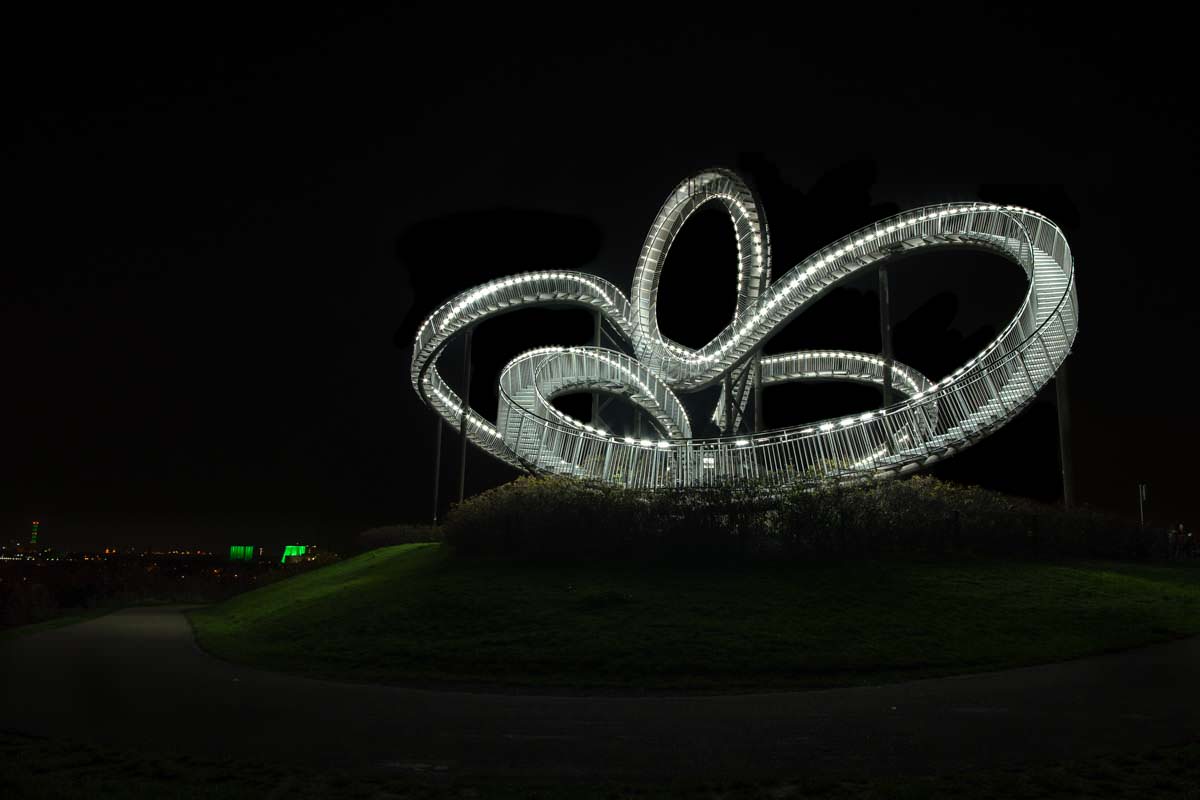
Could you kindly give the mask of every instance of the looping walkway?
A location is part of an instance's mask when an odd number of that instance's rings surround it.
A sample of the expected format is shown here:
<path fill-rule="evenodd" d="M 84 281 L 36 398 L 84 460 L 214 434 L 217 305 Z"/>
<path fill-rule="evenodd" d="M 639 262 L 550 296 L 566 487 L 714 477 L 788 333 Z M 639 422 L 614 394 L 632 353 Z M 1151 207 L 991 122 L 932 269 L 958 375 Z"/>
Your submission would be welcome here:
<path fill-rule="evenodd" d="M 1077 335 L 1078 316 L 1073 257 L 1063 233 L 1052 221 L 1029 209 L 978 202 L 951 202 L 910 210 L 865 227 L 816 252 L 771 282 L 770 246 L 765 219 L 745 183 L 732 171 L 713 169 L 682 180 L 665 201 L 644 242 L 628 299 L 615 285 L 597 276 L 575 271 L 526 272 L 499 278 L 458 294 L 434 311 L 418 328 L 409 372 L 413 387 L 424 402 L 479 447 L 518 468 L 651 488 L 705 485 L 724 480 L 750 479 L 767 486 L 880 478 L 913 472 L 955 453 L 998 429 L 1022 410 L 1063 364 Z M 997 338 L 960 368 L 934 383 L 910 367 L 873 354 L 842 351 L 803 351 L 764 358 L 762 345 L 819 298 L 863 269 L 875 269 L 900 256 L 929 247 L 983 249 L 998 253 L 1023 269 L 1030 283 L 1020 309 Z M 520 354 L 501 371 L 495 424 L 468 406 L 440 375 L 437 364 L 448 343 L 493 316 L 535 306 L 575 306 L 595 311 L 632 355 L 603 347 L 545 347 Z M 671 244 L 691 215 L 708 202 L 725 206 L 738 240 L 738 297 L 733 319 L 712 341 L 695 351 L 663 336 L 657 318 L 659 283 Z M 845 381 L 894 386 L 903 400 L 886 408 L 816 423 L 737 435 L 754 384 L 794 381 Z M 558 410 L 550 403 L 556 395 L 582 390 L 622 396 L 648 413 L 657 431 L 653 439 L 607 431 L 598 419 L 586 424 Z M 693 425 L 677 395 L 720 383 L 723 389 L 712 418 L 728 436 L 692 438 Z"/>

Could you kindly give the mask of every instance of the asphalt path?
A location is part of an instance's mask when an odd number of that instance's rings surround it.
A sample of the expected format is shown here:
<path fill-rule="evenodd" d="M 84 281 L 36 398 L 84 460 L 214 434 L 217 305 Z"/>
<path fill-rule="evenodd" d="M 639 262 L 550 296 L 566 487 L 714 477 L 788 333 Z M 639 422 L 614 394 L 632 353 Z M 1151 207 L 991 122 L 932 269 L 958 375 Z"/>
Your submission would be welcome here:
<path fill-rule="evenodd" d="M 436 690 L 322 681 L 257 670 L 221 661 L 201 651 L 180 608 L 130 608 L 92 621 L 0 642 L 0 729 L 100 743 L 123 749 L 401 772 L 456 775 L 629 780 L 762 778 L 821 773 L 922 773 L 1042 762 L 1200 740 L 1200 637 L 1086 659 L 1000 672 L 860 688 L 714 696 L 548 696 Z"/>

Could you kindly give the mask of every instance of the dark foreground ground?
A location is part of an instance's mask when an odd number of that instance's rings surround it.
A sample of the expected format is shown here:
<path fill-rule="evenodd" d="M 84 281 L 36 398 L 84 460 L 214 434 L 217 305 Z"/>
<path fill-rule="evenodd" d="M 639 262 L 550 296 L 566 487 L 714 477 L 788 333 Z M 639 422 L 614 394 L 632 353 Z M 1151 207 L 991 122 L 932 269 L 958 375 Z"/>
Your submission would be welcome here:
<path fill-rule="evenodd" d="M 872 687 L 724 696 L 636 697 L 491 694 L 346 684 L 264 672 L 218 661 L 196 648 L 188 622 L 178 608 L 137 609 L 0 643 L 0 731 L 92 743 L 147 758 L 234 759 L 278 769 L 339 769 L 379 779 L 432 776 L 442 782 L 657 782 L 786 781 L 823 775 L 852 775 L 859 779 L 1044 765 L 1083 758 L 1096 765 L 1120 765 L 1113 756 L 1186 752 L 1158 749 L 1200 740 L 1200 637 L 1060 664 Z M 1162 793 L 1191 791 L 1186 772 L 1171 769 Z"/>
<path fill-rule="evenodd" d="M 284 797 L 301 800 L 422 798 L 426 800 L 550 798 L 577 800 L 772 800 L 803 797 L 812 800 L 861 800 L 994 798 L 998 800 L 1074 800 L 1078 798 L 1194 800 L 1200 781 L 1200 744 L 1147 749 L 1033 767 L 952 772 L 920 777 L 835 776 L 808 773 L 786 780 L 698 780 L 685 777 L 655 784 L 614 781 L 556 784 L 542 780 L 510 781 L 473 778 L 457 779 L 431 768 L 407 776 L 325 769 L 243 760 L 153 756 L 98 746 L 0 733 L 0 795 L 6 798 L 140 800 L 255 800 Z"/>

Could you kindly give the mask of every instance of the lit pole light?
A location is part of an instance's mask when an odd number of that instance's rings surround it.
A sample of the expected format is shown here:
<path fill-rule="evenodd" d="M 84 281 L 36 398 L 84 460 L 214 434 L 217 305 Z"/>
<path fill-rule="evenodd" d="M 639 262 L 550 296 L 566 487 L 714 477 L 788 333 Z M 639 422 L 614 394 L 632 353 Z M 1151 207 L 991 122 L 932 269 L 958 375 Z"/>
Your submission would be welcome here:
<path fill-rule="evenodd" d="M 662 205 L 644 241 L 629 296 L 601 277 L 577 271 L 540 271 L 501 277 L 456 295 L 436 309 L 417 329 L 410 369 L 410 381 L 423 402 L 479 448 L 517 468 L 536 474 L 553 473 L 641 488 L 700 486 L 722 481 L 752 479 L 766 486 L 872 479 L 912 473 L 972 445 L 1016 416 L 1056 374 L 1070 352 L 1077 334 L 1078 308 L 1072 252 L 1060 228 L 1038 212 L 1016 206 L 954 201 L 906 211 L 860 229 L 809 256 L 772 281 L 768 230 L 755 198 L 739 176 L 725 169 L 710 169 L 682 181 Z M 893 359 L 886 341 L 883 355 L 839 350 L 808 350 L 763 357 L 763 345 L 828 291 L 865 271 L 882 270 L 892 258 L 927 248 L 984 248 L 1021 267 L 1029 288 L 1015 316 L 992 342 L 958 369 L 936 381 Z M 673 240 L 696 209 L 710 203 L 724 207 L 738 236 L 737 305 L 728 325 L 705 346 L 692 350 L 662 336 L 657 313 L 659 281 Z M 538 348 L 518 355 L 500 371 L 496 422 L 474 411 L 443 379 L 437 364 L 450 340 L 468 336 L 478 324 L 507 311 L 547 305 L 574 306 L 599 314 L 630 353 L 598 346 Z M 803 425 L 761 431 L 761 386 L 830 380 L 873 385 L 895 400 L 879 410 Z M 589 424 L 560 411 L 551 403 L 558 395 L 599 390 L 625 398 L 649 418 L 656 437 L 614 435 L 593 418 Z M 678 395 L 722 387 L 712 417 L 722 435 L 694 439 L 691 422 Z"/>

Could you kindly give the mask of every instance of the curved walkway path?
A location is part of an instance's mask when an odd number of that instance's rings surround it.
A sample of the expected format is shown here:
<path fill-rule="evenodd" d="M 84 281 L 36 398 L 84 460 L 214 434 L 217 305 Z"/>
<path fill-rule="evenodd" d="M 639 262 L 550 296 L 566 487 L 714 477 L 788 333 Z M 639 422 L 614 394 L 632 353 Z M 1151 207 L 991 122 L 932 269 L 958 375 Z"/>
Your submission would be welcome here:
<path fill-rule="evenodd" d="M 790 776 L 816 771 L 925 772 L 1054 760 L 1163 745 L 1200 738 L 1200 637 L 1072 662 L 983 674 L 872 687 L 784 693 L 672 697 L 546 696 L 441 691 L 319 681 L 236 666 L 206 655 L 195 645 L 190 627 L 179 608 L 130 609 L 88 622 L 0 643 L 0 729 L 93 741 L 120 748 L 423 773 L 626 779 L 678 776 L 684 779 Z"/>

